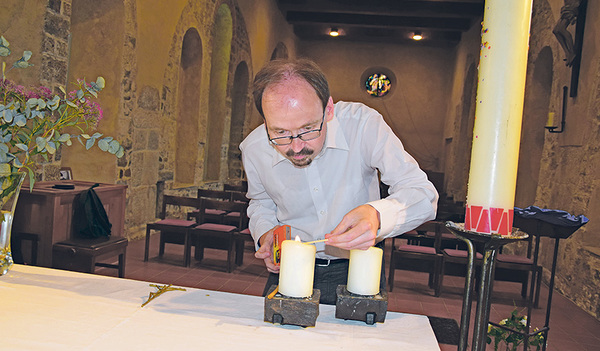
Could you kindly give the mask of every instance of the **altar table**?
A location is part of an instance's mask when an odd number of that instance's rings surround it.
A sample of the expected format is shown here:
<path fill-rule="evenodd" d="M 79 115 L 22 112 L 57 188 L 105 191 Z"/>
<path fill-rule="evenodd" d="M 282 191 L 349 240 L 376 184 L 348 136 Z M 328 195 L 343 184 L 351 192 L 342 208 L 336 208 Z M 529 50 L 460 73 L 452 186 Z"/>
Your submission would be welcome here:
<path fill-rule="evenodd" d="M 384 323 L 369 325 L 363 322 L 335 319 L 335 306 L 320 305 L 320 313 L 315 327 L 304 328 L 296 326 L 276 325 L 263 321 L 264 298 L 253 296 L 190 288 L 185 291 L 169 291 L 155 298 L 142 308 L 141 305 L 155 289 L 147 282 L 15 264 L 6 276 L 0 276 L 0 349 L 5 350 L 172 350 L 180 349 L 199 350 L 361 350 L 440 350 L 427 316 L 388 312 Z"/>

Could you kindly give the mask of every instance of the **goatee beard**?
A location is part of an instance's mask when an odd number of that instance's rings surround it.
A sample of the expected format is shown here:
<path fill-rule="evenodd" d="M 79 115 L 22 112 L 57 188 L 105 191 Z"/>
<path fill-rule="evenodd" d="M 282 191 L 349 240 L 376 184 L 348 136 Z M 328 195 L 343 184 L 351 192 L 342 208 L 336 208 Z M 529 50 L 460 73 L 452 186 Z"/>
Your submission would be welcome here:
<path fill-rule="evenodd" d="M 302 160 L 298 160 L 293 157 L 298 156 L 309 156 L 313 154 L 314 150 L 305 147 L 298 152 L 294 152 L 293 150 L 288 150 L 285 154 L 295 167 L 305 167 L 311 164 L 312 160 L 310 157 L 301 159 Z"/>

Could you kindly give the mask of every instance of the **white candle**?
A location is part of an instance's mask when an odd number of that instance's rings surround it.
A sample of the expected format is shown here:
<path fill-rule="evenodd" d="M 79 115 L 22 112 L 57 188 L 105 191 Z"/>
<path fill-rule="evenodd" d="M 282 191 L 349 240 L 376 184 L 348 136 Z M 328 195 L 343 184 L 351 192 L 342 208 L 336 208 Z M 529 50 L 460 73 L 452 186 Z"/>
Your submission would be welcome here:
<path fill-rule="evenodd" d="M 485 4 L 482 35 L 472 152 L 467 197 L 465 229 L 482 233 L 507 235 L 511 233 L 517 172 L 526 73 L 529 32 L 531 20 L 532 0 L 486 0 Z"/>
<path fill-rule="evenodd" d="M 284 240 L 281 247 L 281 255 L 279 279 L 279 292 L 286 296 L 300 298 L 312 296 L 316 249 L 315 245 L 305 244 L 300 241 L 297 236 L 295 240 Z"/>
<path fill-rule="evenodd" d="M 371 247 L 367 250 L 359 250 L 355 249 L 350 251 L 350 258 L 348 274 L 347 289 L 349 292 L 360 295 L 377 295 L 380 291 L 380 280 L 383 251 L 381 248 Z"/>

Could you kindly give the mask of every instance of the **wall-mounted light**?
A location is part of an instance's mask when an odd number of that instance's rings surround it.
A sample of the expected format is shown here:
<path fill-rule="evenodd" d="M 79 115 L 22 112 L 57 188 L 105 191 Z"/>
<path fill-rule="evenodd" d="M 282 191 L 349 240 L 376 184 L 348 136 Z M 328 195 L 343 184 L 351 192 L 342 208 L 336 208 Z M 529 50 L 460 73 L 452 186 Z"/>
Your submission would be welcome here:
<path fill-rule="evenodd" d="M 415 31 L 412 36 L 411 38 L 416 41 L 422 40 L 423 38 L 423 36 L 421 32 L 419 31 Z"/>
<path fill-rule="evenodd" d="M 548 117 L 545 127 L 551 133 L 563 133 L 565 126 L 565 122 L 567 107 L 567 103 L 568 87 L 564 85 L 563 90 L 562 115 L 560 125 L 560 129 L 555 125 L 554 112 L 549 112 Z"/>
<path fill-rule="evenodd" d="M 337 28 L 336 27 L 332 27 L 330 30 L 329 35 L 333 37 L 335 37 L 339 36 L 340 33 L 339 32 Z"/>

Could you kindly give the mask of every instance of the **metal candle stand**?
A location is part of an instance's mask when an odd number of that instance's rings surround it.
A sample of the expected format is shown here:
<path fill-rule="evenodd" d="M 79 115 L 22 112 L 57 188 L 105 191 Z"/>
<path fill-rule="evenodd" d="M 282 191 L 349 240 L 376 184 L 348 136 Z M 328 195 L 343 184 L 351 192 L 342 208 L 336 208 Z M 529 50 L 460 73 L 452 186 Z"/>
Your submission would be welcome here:
<path fill-rule="evenodd" d="M 271 298 L 265 297 L 264 314 L 264 321 L 279 324 L 295 325 L 305 327 L 314 327 L 319 313 L 320 290 L 314 288 L 312 296 L 304 298 L 298 298 L 290 297 L 277 293 Z M 267 295 L 268 296 L 278 287 L 272 284 Z"/>
<path fill-rule="evenodd" d="M 353 294 L 347 290 L 346 285 L 338 285 L 336 292 L 337 293 L 335 317 L 339 319 L 363 321 L 368 325 L 372 325 L 377 322 L 381 323 L 385 321 L 388 303 L 388 293 L 384 290 L 380 291 L 380 293 L 376 295 L 368 296 Z"/>
<path fill-rule="evenodd" d="M 471 299 L 474 271 L 475 251 L 473 242 L 483 243 L 484 247 L 484 252 L 480 284 L 477 297 L 477 307 L 475 319 L 472 350 L 481 351 L 485 350 L 486 346 L 486 340 L 491 300 L 491 296 L 493 281 L 494 267 L 498 249 L 507 244 L 516 241 L 525 239 L 529 236 L 525 233 L 516 231 L 513 227 L 513 231 L 510 235 L 504 236 L 468 231 L 452 222 L 446 222 L 446 227 L 458 238 L 466 243 L 468 250 L 468 260 L 464 294 L 461 318 L 460 333 L 458 350 L 462 351 L 467 349 L 467 342 L 470 323 Z"/>

